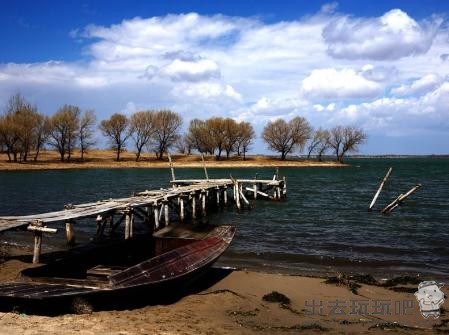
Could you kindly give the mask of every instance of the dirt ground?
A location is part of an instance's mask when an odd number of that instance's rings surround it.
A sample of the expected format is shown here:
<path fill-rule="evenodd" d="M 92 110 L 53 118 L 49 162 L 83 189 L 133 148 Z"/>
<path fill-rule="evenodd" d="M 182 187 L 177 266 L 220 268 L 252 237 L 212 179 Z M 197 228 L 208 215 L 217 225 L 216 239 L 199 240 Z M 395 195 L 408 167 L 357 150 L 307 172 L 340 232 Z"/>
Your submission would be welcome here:
<path fill-rule="evenodd" d="M 115 161 L 115 153 L 110 150 L 94 150 L 86 154 L 84 161 L 81 162 L 79 153 L 75 152 L 71 162 L 60 162 L 57 152 L 53 151 L 44 151 L 40 154 L 37 162 L 31 161 L 20 163 L 8 163 L 6 154 L 0 154 L 0 170 L 36 170 L 59 169 L 79 169 L 102 168 L 165 168 L 169 167 L 168 158 L 166 157 L 162 160 L 157 160 L 154 155 L 144 154 L 138 162 L 135 161 L 136 155 L 131 152 L 122 152 L 120 162 Z M 286 160 L 282 161 L 276 158 L 264 156 L 247 156 L 246 161 L 241 157 L 231 157 L 230 159 L 222 158 L 219 162 L 212 156 L 205 156 L 207 167 L 231 168 L 234 167 L 302 167 L 315 166 L 338 167 L 345 166 L 334 161 L 328 161 L 320 162 L 312 160 Z M 203 165 L 200 155 L 186 155 L 174 154 L 172 157 L 175 168 L 192 167 L 202 167 Z"/>

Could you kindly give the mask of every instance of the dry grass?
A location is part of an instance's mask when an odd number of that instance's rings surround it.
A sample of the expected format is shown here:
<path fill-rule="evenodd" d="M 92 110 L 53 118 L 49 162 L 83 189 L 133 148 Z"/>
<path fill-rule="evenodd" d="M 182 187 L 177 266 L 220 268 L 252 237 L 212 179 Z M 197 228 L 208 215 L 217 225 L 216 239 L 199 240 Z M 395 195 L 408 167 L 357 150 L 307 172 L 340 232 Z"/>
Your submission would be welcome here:
<path fill-rule="evenodd" d="M 110 150 L 93 150 L 85 155 L 85 160 L 81 162 L 79 152 L 75 152 L 71 162 L 60 162 L 58 153 L 54 151 L 44 151 L 40 154 L 37 162 L 31 161 L 24 163 L 8 163 L 6 154 L 0 154 L 0 170 L 35 170 L 58 169 L 81 169 L 104 168 L 165 168 L 169 167 L 167 156 L 162 160 L 157 160 L 154 155 L 146 154 L 142 155 L 138 163 L 135 160 L 135 153 L 131 152 L 122 152 L 120 162 L 115 161 L 115 153 Z M 332 161 L 322 162 L 302 160 L 288 160 L 282 161 L 276 158 L 258 155 L 253 156 L 247 156 L 246 160 L 240 157 L 223 158 L 218 162 L 213 155 L 205 157 L 208 167 L 221 167 L 225 168 L 234 167 L 293 167 L 320 166 L 339 167 L 344 165 Z M 174 154 L 172 157 L 175 167 L 202 167 L 201 155 L 190 155 Z"/>

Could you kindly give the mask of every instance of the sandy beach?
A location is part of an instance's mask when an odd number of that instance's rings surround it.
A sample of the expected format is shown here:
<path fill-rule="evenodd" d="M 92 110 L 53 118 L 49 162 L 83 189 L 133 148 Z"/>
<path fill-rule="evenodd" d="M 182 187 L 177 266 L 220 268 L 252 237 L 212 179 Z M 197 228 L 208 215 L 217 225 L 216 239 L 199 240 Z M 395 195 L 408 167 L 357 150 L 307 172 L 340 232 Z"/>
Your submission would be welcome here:
<path fill-rule="evenodd" d="M 138 302 L 119 302 L 99 308 L 88 314 L 57 314 L 53 316 L 27 313 L 19 308 L 15 310 L 1 310 L 0 315 L 0 334 L 209 334 L 277 334 L 310 333 L 349 334 L 372 333 L 421 334 L 445 333 L 449 331 L 449 317 L 444 310 L 439 320 L 425 319 L 421 316 L 418 304 L 413 294 L 417 285 L 400 285 L 392 289 L 362 283 L 355 294 L 347 286 L 325 283 L 325 279 L 248 271 L 244 269 L 234 270 L 213 269 L 190 291 L 184 293 L 168 301 L 154 301 L 151 296 L 145 297 Z M 15 279 L 19 271 L 30 266 L 28 253 L 21 251 L 22 256 L 9 257 L 5 254 L 8 250 L 3 247 L 4 262 L 0 266 L 0 282 L 6 282 Z M 275 291 L 285 296 L 291 301 L 273 302 L 264 300 L 264 296 Z M 448 294 L 449 290 L 443 287 L 443 291 Z"/>
<path fill-rule="evenodd" d="M 162 160 L 155 159 L 154 155 L 146 154 L 137 162 L 135 160 L 136 155 L 132 152 L 122 152 L 120 162 L 114 160 L 115 155 L 113 151 L 107 150 L 93 150 L 87 154 L 85 161 L 80 161 L 79 157 L 79 153 L 75 152 L 71 162 L 60 162 L 57 153 L 53 151 L 42 151 L 37 162 L 31 161 L 20 163 L 8 162 L 6 154 L 0 154 L 0 170 L 45 170 L 68 169 L 116 168 L 165 168 L 169 167 L 168 158 L 166 157 Z M 216 168 L 225 168 L 266 167 L 308 167 L 312 166 L 329 167 L 339 167 L 346 166 L 335 161 L 327 161 L 319 162 L 315 160 L 281 160 L 277 158 L 255 155 L 257 156 L 247 156 L 246 161 L 241 157 L 231 157 L 229 160 L 222 156 L 221 160 L 216 160 L 214 156 L 205 156 L 207 167 Z M 172 157 L 175 168 L 191 168 L 204 167 L 200 155 L 189 155 L 173 154 Z"/>

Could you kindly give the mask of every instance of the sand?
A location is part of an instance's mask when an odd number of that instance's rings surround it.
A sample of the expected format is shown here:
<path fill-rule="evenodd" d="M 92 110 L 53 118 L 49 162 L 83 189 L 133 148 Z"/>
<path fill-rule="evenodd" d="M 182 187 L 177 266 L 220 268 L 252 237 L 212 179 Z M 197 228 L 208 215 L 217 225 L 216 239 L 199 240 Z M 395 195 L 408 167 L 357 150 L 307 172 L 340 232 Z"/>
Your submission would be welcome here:
<path fill-rule="evenodd" d="M 86 155 L 85 161 L 80 161 L 79 157 L 79 153 L 75 152 L 71 162 L 60 162 L 58 154 L 53 151 L 42 151 L 37 162 L 31 161 L 20 163 L 8 163 L 6 154 L 0 154 L 0 170 L 38 170 L 61 169 L 82 169 L 105 168 L 168 168 L 169 164 L 166 156 L 163 160 L 156 160 L 154 155 L 144 154 L 139 162 L 135 161 L 135 154 L 131 152 L 122 152 L 120 162 L 115 161 L 115 152 L 108 150 L 94 150 Z M 346 166 L 333 161 L 326 161 L 320 162 L 313 160 L 281 160 L 273 157 L 263 156 L 255 155 L 257 156 L 248 156 L 246 160 L 241 157 L 231 157 L 230 159 L 222 158 L 219 162 L 212 156 L 206 156 L 207 167 L 219 168 L 252 167 L 308 167 L 312 166 L 333 167 L 339 167 Z M 186 155 L 174 154 L 172 156 L 175 168 L 191 168 L 204 166 L 200 155 Z"/>
<path fill-rule="evenodd" d="M 65 314 L 54 316 L 31 315 L 23 314 L 20 310 L 0 312 L 0 334 L 195 334 L 270 334 L 325 333 L 332 334 L 389 333 L 393 331 L 397 334 L 432 334 L 437 328 L 441 331 L 449 331 L 449 316 L 445 314 L 438 320 L 431 319 L 427 320 L 421 316 L 413 293 L 399 293 L 379 286 L 363 285 L 355 295 L 347 287 L 324 283 L 324 279 L 278 274 L 272 274 L 241 270 L 231 271 L 213 270 L 224 274 L 206 277 L 208 284 L 167 303 L 153 302 L 150 296 L 143 299 L 144 303 L 136 306 L 123 305 L 122 302 L 88 314 Z M 0 282 L 13 280 L 20 270 L 31 265 L 22 260 L 12 259 L 0 264 Z M 292 301 L 288 304 L 263 301 L 263 296 L 273 291 L 281 292 Z M 350 315 L 351 310 L 350 305 L 366 300 L 369 305 L 366 315 Z M 373 306 L 382 302 L 390 306 L 392 315 L 383 315 L 380 310 L 376 312 Z M 398 315 L 394 315 L 395 303 L 402 305 L 412 302 L 413 306 L 407 310 L 406 316 L 401 310 Z M 334 315 L 331 309 L 336 303 L 343 307 L 336 312 L 344 312 L 346 315 Z M 314 300 L 317 307 L 314 315 L 311 307 Z M 318 308 L 321 301 L 323 306 L 321 316 Z M 396 326 L 390 322 L 398 322 L 402 327 Z M 447 296 L 449 291 L 443 288 Z"/>

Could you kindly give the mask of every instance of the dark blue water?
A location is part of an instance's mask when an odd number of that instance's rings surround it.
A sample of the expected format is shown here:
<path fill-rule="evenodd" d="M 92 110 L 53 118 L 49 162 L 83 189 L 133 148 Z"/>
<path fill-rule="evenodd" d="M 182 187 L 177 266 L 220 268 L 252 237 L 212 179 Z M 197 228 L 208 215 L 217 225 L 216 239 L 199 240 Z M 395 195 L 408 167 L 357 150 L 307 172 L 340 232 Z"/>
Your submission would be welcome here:
<path fill-rule="evenodd" d="M 299 273 L 347 271 L 367 272 L 375 274 L 426 274 L 449 279 L 449 159 L 409 158 L 405 159 L 350 159 L 351 168 L 290 168 L 280 169 L 280 174 L 287 177 L 288 199 L 284 202 L 255 201 L 253 209 L 241 212 L 231 209 L 209 215 L 207 219 L 216 224 L 234 224 L 237 228 L 237 235 L 231 247 L 220 261 L 227 265 Z M 129 196 L 132 192 L 168 186 L 169 169 L 100 169 L 89 170 L 0 172 L 0 215 L 26 214 L 61 209 L 64 204 L 92 201 L 113 197 Z M 273 178 L 273 168 L 246 168 L 242 169 L 209 169 L 210 177 L 228 177 L 230 173 L 235 177 L 253 178 L 256 172 L 259 178 Z M 424 185 L 390 215 L 381 215 L 380 209 L 398 195 L 408 190 L 419 182 Z M 381 180 L 391 165 L 393 172 L 372 213 L 366 210 Z M 30 234 L 6 233 L 1 237 L 4 242 L 24 244 L 32 241 Z M 203 177 L 202 169 L 176 169 L 177 178 Z M 48 247 L 65 244 L 62 231 L 57 238 L 47 238 Z M 76 227 L 87 236 L 92 234 L 93 222 Z"/>

